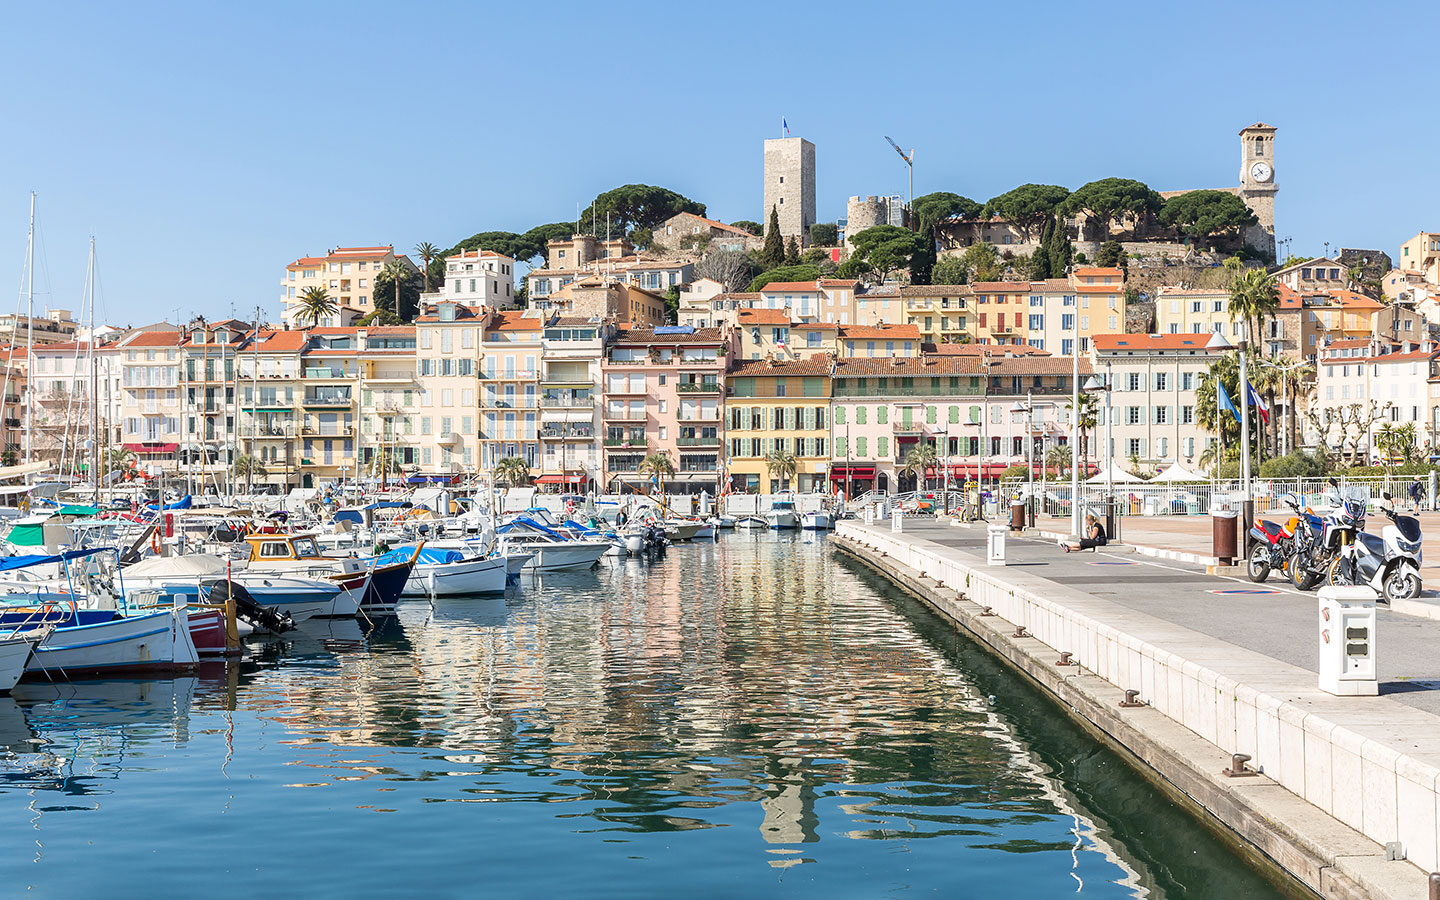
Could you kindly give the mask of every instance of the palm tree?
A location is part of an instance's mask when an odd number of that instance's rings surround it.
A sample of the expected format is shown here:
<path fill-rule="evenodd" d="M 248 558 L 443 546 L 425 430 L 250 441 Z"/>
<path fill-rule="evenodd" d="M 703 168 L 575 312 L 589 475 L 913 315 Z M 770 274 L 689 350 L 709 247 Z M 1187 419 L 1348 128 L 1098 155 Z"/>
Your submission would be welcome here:
<path fill-rule="evenodd" d="M 381 449 L 370 459 L 369 468 L 372 474 L 383 476 L 398 471 L 399 467 L 391 451 L 386 449 Z"/>
<path fill-rule="evenodd" d="M 299 309 L 296 315 L 297 320 L 302 321 L 309 320 L 312 326 L 318 325 L 320 320 L 338 312 L 339 307 L 337 302 L 328 294 L 328 290 L 322 286 L 313 286 L 305 289 L 300 298 Z"/>
<path fill-rule="evenodd" d="M 1082 390 L 1079 395 L 1079 413 L 1076 421 L 1080 433 L 1081 453 L 1080 461 L 1082 474 L 1088 474 L 1088 467 L 1089 449 L 1088 436 L 1097 427 L 1098 417 L 1098 401 L 1095 395 Z M 1073 411 L 1073 402 L 1066 406 Z"/>
<path fill-rule="evenodd" d="M 1416 430 L 1413 422 L 1397 425 L 1387 422 L 1381 426 L 1375 437 L 1376 448 L 1381 452 L 1382 463 L 1386 471 L 1387 480 L 1392 477 L 1397 458 L 1403 463 L 1411 461 L 1416 451 Z"/>
<path fill-rule="evenodd" d="M 402 280 L 408 276 L 408 269 L 396 259 L 386 263 L 382 270 L 381 274 L 389 277 L 393 285 L 394 291 L 394 304 L 392 308 L 396 315 L 403 317 L 400 308 L 400 293 Z"/>
<path fill-rule="evenodd" d="M 1279 294 L 1275 282 L 1263 269 L 1255 268 L 1245 271 L 1236 277 L 1230 289 L 1229 314 L 1232 321 L 1239 319 L 1245 322 L 1252 348 L 1258 348 L 1258 341 L 1262 334 L 1264 320 L 1273 316 L 1279 304 Z M 1252 322 L 1255 326 L 1254 330 L 1249 330 Z"/>
<path fill-rule="evenodd" d="M 1234 355 L 1226 354 L 1210 364 L 1207 371 L 1200 379 L 1196 389 L 1196 420 L 1201 427 L 1219 436 L 1220 453 L 1207 452 L 1213 461 L 1222 462 L 1238 450 L 1239 424 L 1231 413 L 1219 409 L 1216 384 L 1222 384 L 1231 402 L 1235 402 L 1236 387 L 1239 381 L 1238 362 Z M 1206 458 L 1203 454 L 1201 460 L 1202 466 Z M 1232 434 L 1236 439 L 1230 441 Z"/>
<path fill-rule="evenodd" d="M 648 476 L 653 482 L 659 486 L 661 496 L 664 497 L 664 480 L 668 477 L 674 477 L 674 468 L 667 452 L 662 451 L 646 455 L 640 462 L 637 471 L 642 476 Z"/>
<path fill-rule="evenodd" d="M 1045 453 L 1045 465 L 1049 468 L 1054 470 L 1057 476 L 1063 474 L 1063 469 L 1071 463 L 1070 447 L 1056 444 Z"/>
<path fill-rule="evenodd" d="M 507 457 L 502 459 L 496 464 L 494 476 L 496 483 L 509 487 L 527 484 L 530 480 L 530 472 L 528 464 L 521 457 Z"/>
<path fill-rule="evenodd" d="M 430 268 L 431 262 L 439 256 L 440 252 L 437 247 L 429 242 L 422 242 L 413 249 L 422 262 L 422 274 L 424 282 L 424 290 L 427 294 L 431 291 Z"/>
<path fill-rule="evenodd" d="M 914 446 L 906 456 L 901 471 L 905 474 L 915 476 L 917 489 L 926 489 L 927 472 L 938 464 L 938 455 L 934 445 L 925 440 Z"/>
<path fill-rule="evenodd" d="M 252 455 L 242 455 L 236 457 L 232 467 L 232 472 L 236 477 L 245 479 L 247 493 L 251 488 L 255 477 L 264 477 L 268 475 L 268 471 L 259 457 Z"/>
<path fill-rule="evenodd" d="M 766 465 L 772 480 L 779 478 L 782 493 L 785 489 L 787 480 L 794 477 L 797 472 L 797 463 L 794 456 L 782 450 L 773 450 L 764 457 Z"/>
<path fill-rule="evenodd" d="M 119 447 L 112 447 L 107 449 L 101 458 L 102 470 L 101 475 L 128 467 L 136 457 L 130 450 Z"/>

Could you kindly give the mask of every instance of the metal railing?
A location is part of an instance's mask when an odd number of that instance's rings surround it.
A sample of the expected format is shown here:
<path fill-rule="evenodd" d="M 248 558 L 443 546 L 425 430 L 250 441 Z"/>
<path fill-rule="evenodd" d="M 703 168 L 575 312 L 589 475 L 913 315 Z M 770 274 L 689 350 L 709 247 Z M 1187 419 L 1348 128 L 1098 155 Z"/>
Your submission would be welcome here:
<path fill-rule="evenodd" d="M 692 383 L 682 382 L 677 385 L 677 391 L 681 393 L 711 393 L 718 394 L 723 392 L 723 385 L 715 382 L 706 382 Z"/>

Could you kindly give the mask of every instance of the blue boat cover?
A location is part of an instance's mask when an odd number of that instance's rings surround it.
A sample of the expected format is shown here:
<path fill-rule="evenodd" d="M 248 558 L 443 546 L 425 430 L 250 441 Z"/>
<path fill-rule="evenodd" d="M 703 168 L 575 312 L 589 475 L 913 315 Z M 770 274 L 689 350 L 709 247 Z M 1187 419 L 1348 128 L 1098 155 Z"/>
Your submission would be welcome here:
<path fill-rule="evenodd" d="M 93 555 L 104 552 L 113 552 L 106 548 L 89 548 L 64 551 L 59 554 L 29 554 L 5 557 L 0 557 L 0 571 L 9 571 L 49 563 L 55 563 Z"/>
<path fill-rule="evenodd" d="M 146 508 L 153 511 L 160 509 L 168 510 L 185 509 L 191 508 L 192 502 L 192 496 L 187 494 L 178 501 L 160 507 L 155 504 L 147 504 Z"/>
<path fill-rule="evenodd" d="M 416 561 L 417 565 L 424 564 L 446 564 L 462 561 L 467 557 L 459 551 L 450 549 L 429 548 L 422 548 Z M 408 561 L 415 551 L 414 545 L 395 548 L 377 557 L 377 566 L 384 566 Z"/>
<path fill-rule="evenodd" d="M 359 510 L 347 509 L 337 511 L 333 516 L 331 522 L 348 521 L 357 524 L 363 524 L 363 518 Z"/>

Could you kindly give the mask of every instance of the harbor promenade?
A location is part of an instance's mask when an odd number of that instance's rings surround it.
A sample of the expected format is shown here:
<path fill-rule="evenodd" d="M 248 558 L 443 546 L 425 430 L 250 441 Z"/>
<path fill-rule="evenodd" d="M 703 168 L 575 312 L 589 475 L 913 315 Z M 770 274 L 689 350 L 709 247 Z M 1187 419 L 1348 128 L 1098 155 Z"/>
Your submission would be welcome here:
<path fill-rule="evenodd" d="M 1201 564 L 1145 556 L 1126 550 L 1064 554 L 1051 540 L 1010 535 L 1005 567 L 986 566 L 984 528 L 908 518 L 899 534 L 888 526 L 841 522 L 833 542 L 923 599 L 1030 675 L 1082 718 L 1132 753 L 1136 763 L 1230 830 L 1261 855 L 1322 896 L 1427 897 L 1427 873 L 1440 869 L 1440 653 L 1440 620 L 1382 609 L 1378 614 L 1376 641 L 1380 696 L 1336 697 L 1318 690 L 1317 598 L 1282 585 L 1254 585 L 1247 580 L 1208 575 Z M 1221 774 L 1239 752 L 1260 775 L 1234 778 Z M 1125 538 L 1136 541 L 1149 535 L 1127 518 Z M 1137 707 L 1120 708 L 1126 690 L 1136 691 Z M 1057 665 L 1066 652 L 1079 666 Z"/>

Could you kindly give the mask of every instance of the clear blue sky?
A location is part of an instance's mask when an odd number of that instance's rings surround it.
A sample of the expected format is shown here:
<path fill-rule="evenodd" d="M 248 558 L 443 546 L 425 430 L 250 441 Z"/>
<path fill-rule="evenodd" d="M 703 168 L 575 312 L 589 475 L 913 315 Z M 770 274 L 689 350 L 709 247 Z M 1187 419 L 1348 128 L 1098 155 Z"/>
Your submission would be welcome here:
<path fill-rule="evenodd" d="M 915 193 L 949 190 L 982 200 L 1029 180 L 1075 186 L 1101 176 L 1135 177 L 1158 189 L 1229 186 L 1238 182 L 1238 128 L 1262 120 L 1276 126 L 1277 234 L 1305 254 L 1336 246 L 1395 248 L 1419 229 L 1440 229 L 1432 50 L 1439 14 L 1434 4 L 1218 3 L 789 4 L 772 2 L 719 4 L 455 3 L 16 4 L 7 9 L 0 120 L 0 284 L 18 285 L 23 262 L 28 191 L 39 191 L 42 235 L 38 302 L 78 309 L 88 234 L 97 235 L 101 272 L 101 317 L 118 324 L 255 309 L 276 316 L 283 266 L 296 257 L 344 244 L 449 245 L 472 233 L 568 219 L 599 191 L 633 181 L 667 186 L 707 204 L 713 218 L 761 220 L 761 144 L 787 117 L 792 134 L 816 142 L 820 220 L 832 221 L 851 194 L 904 192 L 904 167 L 881 136 L 917 147 Z"/>

